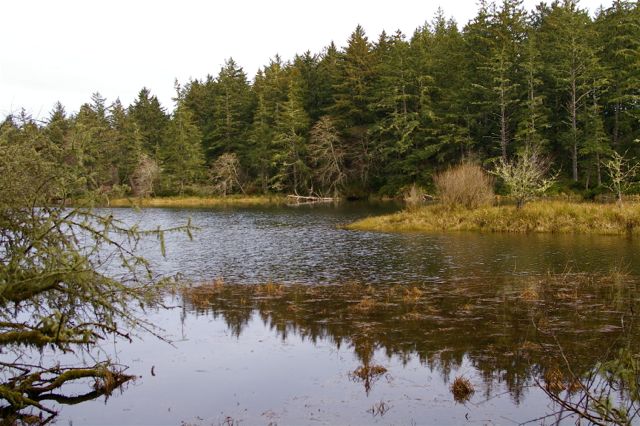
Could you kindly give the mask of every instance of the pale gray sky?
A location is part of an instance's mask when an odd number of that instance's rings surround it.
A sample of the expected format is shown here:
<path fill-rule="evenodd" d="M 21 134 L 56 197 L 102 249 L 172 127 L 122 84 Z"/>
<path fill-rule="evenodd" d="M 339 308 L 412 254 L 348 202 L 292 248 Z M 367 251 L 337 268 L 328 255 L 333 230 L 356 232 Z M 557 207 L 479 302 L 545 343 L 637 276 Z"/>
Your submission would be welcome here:
<path fill-rule="evenodd" d="M 300 0 L 228 0 L 224 1 L 186 0 L 177 1 L 149 0 L 8 0 L 2 4 L 0 38 L 5 41 L 0 54 L 0 118 L 24 107 L 37 118 L 46 118 L 57 99 L 72 113 L 97 90 L 111 102 L 118 96 L 126 106 L 131 103 L 143 86 L 150 88 L 167 109 L 172 109 L 173 84 L 175 77 L 181 82 L 218 73 L 225 59 L 231 56 L 240 64 L 252 79 L 256 71 L 278 52 L 286 61 L 307 50 L 317 54 L 333 40 L 339 46 L 344 46 L 349 35 L 359 23 L 364 27 L 370 39 L 375 40 L 383 29 L 393 33 L 397 28 L 409 35 L 419 26 L 432 19 L 438 7 L 442 7 L 446 16 L 455 18 L 460 27 L 476 15 L 477 0 L 325 0 L 312 2 Z M 612 0 L 584 0 L 579 4 L 593 13 L 600 4 L 610 5 Z M 525 0 L 527 10 L 539 1 Z"/>

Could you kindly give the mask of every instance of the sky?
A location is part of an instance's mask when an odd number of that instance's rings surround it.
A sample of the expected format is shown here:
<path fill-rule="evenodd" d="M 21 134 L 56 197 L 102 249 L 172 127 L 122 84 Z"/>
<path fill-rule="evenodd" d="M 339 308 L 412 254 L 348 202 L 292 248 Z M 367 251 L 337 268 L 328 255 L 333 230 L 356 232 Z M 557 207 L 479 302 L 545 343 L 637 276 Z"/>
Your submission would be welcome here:
<path fill-rule="evenodd" d="M 225 60 L 231 56 L 251 78 L 278 53 L 285 61 L 308 50 L 317 54 L 332 41 L 341 48 L 359 23 L 372 41 L 383 31 L 391 33 L 399 29 L 407 35 L 431 20 L 439 7 L 461 27 L 474 17 L 478 9 L 476 0 L 325 0 L 312 2 L 301 0 L 183 0 L 179 1 L 147 0 L 6 0 L 3 4 L 0 37 L 4 42 L 0 51 L 0 117 L 26 109 L 34 118 L 46 120 L 55 102 L 60 101 L 69 112 L 74 112 L 97 91 L 110 102 L 119 97 L 125 105 L 131 104 L 142 87 L 148 87 L 168 110 L 173 109 L 174 82 L 217 75 Z M 609 6 L 612 0 L 581 0 L 580 6 L 593 12 L 602 4 Z M 525 0 L 525 7 L 530 11 L 538 0 Z"/>

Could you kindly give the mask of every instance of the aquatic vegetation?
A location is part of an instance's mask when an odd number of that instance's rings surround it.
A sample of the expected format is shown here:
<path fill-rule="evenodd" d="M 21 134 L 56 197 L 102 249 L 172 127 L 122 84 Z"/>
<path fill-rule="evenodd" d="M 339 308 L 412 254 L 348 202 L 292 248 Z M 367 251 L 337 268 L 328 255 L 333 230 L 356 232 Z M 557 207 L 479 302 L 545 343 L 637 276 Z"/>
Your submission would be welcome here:
<path fill-rule="evenodd" d="M 349 373 L 350 380 L 363 383 L 365 390 L 367 394 L 369 393 L 373 384 L 382 376 L 388 371 L 384 366 L 375 364 L 373 365 L 363 365 L 357 368 L 353 371 Z"/>
<path fill-rule="evenodd" d="M 462 376 L 457 376 L 454 380 L 450 388 L 456 402 L 463 403 L 469 400 L 471 396 L 475 393 L 474 387 L 470 380 Z"/>
<path fill-rule="evenodd" d="M 546 371 L 544 375 L 545 389 L 548 391 L 556 394 L 565 389 L 564 378 L 562 373 L 558 367 L 552 367 Z"/>
<path fill-rule="evenodd" d="M 376 306 L 376 301 L 372 298 L 368 296 L 365 296 L 356 304 L 353 307 L 354 310 L 364 311 L 368 311 L 373 310 Z"/>
<path fill-rule="evenodd" d="M 293 332 L 313 341 L 326 340 L 340 347 L 349 347 L 360 362 L 360 367 L 349 374 L 350 378 L 363 384 L 367 392 L 385 372 L 373 359 L 381 353 L 406 359 L 416 357 L 429 367 L 445 372 L 457 371 L 463 359 L 468 358 L 482 377 L 492 377 L 499 372 L 506 387 L 516 398 L 537 379 L 546 383 L 554 382 L 543 374 L 554 366 L 563 365 L 563 356 L 572 361 L 572 370 L 577 376 L 590 373 L 605 353 L 622 343 L 623 329 L 619 327 L 621 315 L 640 311 L 636 277 L 621 275 L 619 284 L 613 285 L 607 275 L 563 272 L 536 276 L 501 278 L 489 285 L 482 279 L 457 280 L 453 282 L 400 285 L 368 285 L 351 281 L 343 285 L 283 285 L 272 283 L 257 285 L 214 284 L 186 287 L 182 294 L 186 304 L 199 312 L 222 316 L 235 334 L 240 335 L 254 312 L 283 339 Z M 563 370 L 562 388 L 579 389 L 572 378 Z M 629 332 L 638 335 L 638 328 L 632 327 Z M 556 350 L 558 344 L 562 345 L 563 352 Z"/>

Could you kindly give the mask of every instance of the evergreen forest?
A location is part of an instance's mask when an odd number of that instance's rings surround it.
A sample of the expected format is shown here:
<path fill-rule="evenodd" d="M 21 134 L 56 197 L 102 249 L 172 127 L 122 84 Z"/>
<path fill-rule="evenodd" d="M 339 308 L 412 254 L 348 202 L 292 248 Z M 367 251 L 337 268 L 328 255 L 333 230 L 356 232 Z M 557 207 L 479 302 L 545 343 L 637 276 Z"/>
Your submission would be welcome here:
<path fill-rule="evenodd" d="M 34 119 L 25 111 L 7 116 L 0 125 L 0 144 L 25 144 L 36 150 L 74 178 L 65 195 L 73 199 L 95 192 L 113 196 L 213 195 L 275 193 L 359 198 L 374 194 L 394 197 L 413 184 L 431 189 L 433 174 L 466 160 L 490 169 L 495 160 L 508 160 L 531 145 L 549 155 L 560 174 L 556 190 L 595 195 L 609 178 L 601 166 L 614 152 L 633 159 L 640 155 L 640 4 L 636 1 L 615 0 L 610 7 L 588 12 L 573 0 L 556 1 L 525 11 L 521 0 L 504 0 L 498 3 L 481 2 L 474 19 L 462 26 L 440 13 L 409 35 L 398 32 L 371 37 L 358 25 L 342 47 L 331 42 L 320 52 L 305 52 L 287 60 L 276 55 L 251 78 L 235 60 L 229 58 L 217 74 L 175 84 L 175 105 L 165 106 L 145 87 L 131 105 L 106 100 L 97 92 L 72 115 L 58 102 L 44 122 Z"/>

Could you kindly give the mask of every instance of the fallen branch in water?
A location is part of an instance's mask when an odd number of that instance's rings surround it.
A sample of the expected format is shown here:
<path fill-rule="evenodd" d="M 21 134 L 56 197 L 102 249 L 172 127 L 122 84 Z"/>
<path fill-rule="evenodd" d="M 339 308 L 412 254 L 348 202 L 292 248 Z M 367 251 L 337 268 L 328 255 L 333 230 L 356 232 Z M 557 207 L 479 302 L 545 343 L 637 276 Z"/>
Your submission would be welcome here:
<path fill-rule="evenodd" d="M 313 203 L 332 202 L 340 200 L 337 198 L 331 197 L 309 196 L 291 195 L 287 195 L 287 198 L 294 200 L 298 203 Z"/>

